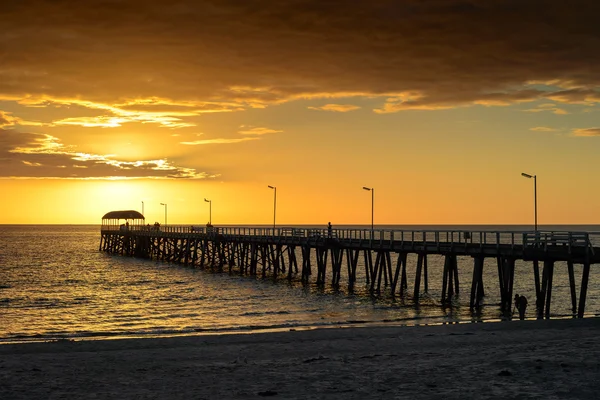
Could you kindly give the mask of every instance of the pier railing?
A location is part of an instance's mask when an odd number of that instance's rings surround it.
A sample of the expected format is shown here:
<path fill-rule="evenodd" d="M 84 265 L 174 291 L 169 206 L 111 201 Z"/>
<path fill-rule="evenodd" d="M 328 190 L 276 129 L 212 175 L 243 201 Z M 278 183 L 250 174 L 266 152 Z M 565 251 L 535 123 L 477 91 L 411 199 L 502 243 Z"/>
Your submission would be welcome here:
<path fill-rule="evenodd" d="M 600 246 L 600 232 L 538 231 L 483 231 L 461 230 L 413 230 L 367 229 L 327 229 L 295 227 L 278 227 L 274 228 L 258 227 L 227 227 L 181 226 L 177 225 L 157 226 L 130 225 L 132 226 L 102 226 L 103 231 L 133 232 L 152 235 L 158 232 L 162 234 L 191 234 L 204 235 L 208 234 L 221 235 L 232 237 L 294 238 L 311 240 L 334 239 L 349 241 L 368 241 L 381 244 L 403 242 L 459 245 L 464 244 L 501 245 L 522 246 L 526 248 L 545 248 L 558 246 L 573 247 L 589 247 L 593 255 L 593 246 Z"/>

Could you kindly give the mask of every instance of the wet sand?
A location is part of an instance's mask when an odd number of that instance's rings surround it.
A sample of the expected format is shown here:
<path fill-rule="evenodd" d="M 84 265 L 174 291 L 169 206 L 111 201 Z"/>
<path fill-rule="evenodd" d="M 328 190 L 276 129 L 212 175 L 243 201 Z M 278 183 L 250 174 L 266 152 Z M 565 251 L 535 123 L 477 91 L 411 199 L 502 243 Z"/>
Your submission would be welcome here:
<path fill-rule="evenodd" d="M 259 398 L 304 399 L 311 398 L 339 399 L 392 398 L 428 399 L 545 398 L 596 399 L 600 388 L 600 318 L 526 321 L 413 327 L 367 327 L 188 337 L 73 341 L 0 345 L 0 399 L 238 399 Z"/>

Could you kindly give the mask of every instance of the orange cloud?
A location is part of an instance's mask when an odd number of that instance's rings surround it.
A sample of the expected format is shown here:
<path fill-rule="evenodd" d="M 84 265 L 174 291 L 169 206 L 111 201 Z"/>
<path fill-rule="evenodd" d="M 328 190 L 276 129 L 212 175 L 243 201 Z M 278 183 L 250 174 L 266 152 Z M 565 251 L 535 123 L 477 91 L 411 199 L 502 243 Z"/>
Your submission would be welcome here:
<path fill-rule="evenodd" d="M 247 141 L 252 140 L 256 140 L 259 138 L 251 137 L 246 138 L 230 139 L 219 138 L 217 139 L 210 139 L 191 141 L 180 142 L 180 144 L 187 145 L 196 145 L 219 144 L 225 144 L 238 143 Z"/>
<path fill-rule="evenodd" d="M 0 128 L 13 127 L 17 125 L 26 126 L 41 126 L 45 124 L 39 122 L 31 121 L 27 121 L 15 116 L 11 113 L 0 110 Z"/>
<path fill-rule="evenodd" d="M 574 104 L 591 105 L 596 103 L 600 103 L 600 90 L 594 90 L 578 87 L 567 90 L 554 92 L 545 97 L 551 100 L 563 103 Z"/>
<path fill-rule="evenodd" d="M 493 92 L 482 94 L 476 94 L 471 92 L 463 91 L 459 93 L 438 93 L 429 95 L 424 92 L 409 91 L 401 93 L 397 97 L 388 98 L 382 108 L 376 109 L 373 111 L 380 114 L 392 113 L 407 110 L 433 110 L 448 109 L 463 106 L 479 105 L 490 106 L 507 106 L 512 104 L 533 101 L 543 96 L 544 92 L 534 89 L 524 89 L 504 92 Z"/>
<path fill-rule="evenodd" d="M 22 159 L 22 163 L 28 166 L 38 167 L 43 165 L 39 163 L 37 163 L 31 162 L 23 160 Z"/>
<path fill-rule="evenodd" d="M 595 137 L 600 136 L 600 128 L 599 128 L 593 127 L 595 128 L 580 128 L 574 129 L 571 131 L 571 135 L 577 137 Z"/>
<path fill-rule="evenodd" d="M 557 131 L 557 129 L 548 127 L 538 126 L 540 127 L 533 127 L 529 129 L 530 131 L 543 132 L 553 132 Z"/>
<path fill-rule="evenodd" d="M 47 108 L 53 107 L 58 108 L 76 106 L 87 109 L 102 111 L 102 115 L 92 116 L 72 117 L 54 120 L 46 123 L 27 122 L 12 116 L 12 124 L 46 126 L 66 126 L 99 127 L 110 128 L 119 127 L 124 124 L 132 122 L 157 124 L 163 127 L 174 128 L 194 127 L 195 123 L 184 121 L 184 118 L 193 117 L 208 113 L 240 111 L 244 108 L 241 104 L 227 102 L 219 103 L 197 102 L 179 102 L 167 99 L 152 98 L 128 100 L 121 103 L 111 104 L 79 99 L 55 98 L 48 96 L 28 96 L 22 99 L 11 99 L 26 107 Z M 0 113 L 0 126 L 9 122 L 8 117 L 3 119 Z"/>
<path fill-rule="evenodd" d="M 145 178 L 163 179 L 176 178 L 193 178 L 198 179 L 210 177 L 215 175 L 196 171 L 195 169 L 177 166 L 165 159 L 130 161 L 119 160 L 110 155 L 101 155 L 78 152 L 71 146 L 64 146 L 58 138 L 45 134 L 25 133 L 0 129 L 0 177 L 88 179 Z"/>
<path fill-rule="evenodd" d="M 358 106 L 353 105 L 331 104 L 327 104 L 322 106 L 316 107 L 308 107 L 308 109 L 315 110 L 325 111 L 342 112 L 347 112 L 359 109 L 361 108 Z"/>
<path fill-rule="evenodd" d="M 555 104 L 549 103 L 545 103 L 547 104 L 542 104 L 537 106 L 537 107 L 530 109 L 523 110 L 523 111 L 528 112 L 535 112 L 533 113 L 542 112 L 552 112 L 553 114 L 560 115 L 565 115 L 569 114 L 566 110 L 556 107 Z"/>
<path fill-rule="evenodd" d="M 237 132 L 243 135 L 262 135 L 276 133 L 280 133 L 284 131 L 272 129 L 264 127 L 248 127 L 248 129 L 244 129 Z M 241 128 L 245 128 L 245 126 L 241 126 Z"/>

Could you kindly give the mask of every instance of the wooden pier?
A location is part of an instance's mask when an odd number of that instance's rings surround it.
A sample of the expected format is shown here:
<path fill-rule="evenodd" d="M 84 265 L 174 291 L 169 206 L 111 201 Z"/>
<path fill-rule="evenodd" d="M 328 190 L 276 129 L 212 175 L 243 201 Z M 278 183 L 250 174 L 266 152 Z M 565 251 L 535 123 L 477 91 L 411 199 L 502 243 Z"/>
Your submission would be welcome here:
<path fill-rule="evenodd" d="M 112 254 L 164 261 L 202 268 L 212 268 L 254 276 L 293 279 L 325 285 L 327 277 L 335 288 L 345 283 L 351 291 L 361 273 L 371 293 L 380 294 L 387 289 L 392 296 L 408 296 L 407 259 L 409 254 L 416 254 L 416 273 L 412 288 L 412 299 L 418 303 L 421 290 L 428 292 L 428 255 L 442 255 L 444 259 L 441 301 L 447 303 L 460 292 L 457 257 L 466 256 L 473 258 L 473 270 L 470 295 L 470 308 L 480 308 L 484 296 L 483 271 L 486 259 L 496 263 L 502 311 L 510 315 L 512 306 L 515 260 L 531 262 L 535 288 L 538 317 L 549 318 L 552 295 L 552 286 L 555 263 L 562 262 L 567 264 L 573 313 L 582 318 L 584 314 L 591 265 L 600 262 L 600 248 L 593 245 L 590 232 L 567 232 L 453 231 L 416 231 L 371 229 L 311 229 L 288 227 L 275 228 L 209 227 L 144 225 L 141 213 L 136 220 L 130 215 L 125 224 L 118 224 L 124 212 L 113 212 L 104 216 L 99 250 Z M 578 303 L 575 283 L 574 264 L 583 265 Z M 363 261 L 364 271 L 358 269 L 359 259 Z"/>

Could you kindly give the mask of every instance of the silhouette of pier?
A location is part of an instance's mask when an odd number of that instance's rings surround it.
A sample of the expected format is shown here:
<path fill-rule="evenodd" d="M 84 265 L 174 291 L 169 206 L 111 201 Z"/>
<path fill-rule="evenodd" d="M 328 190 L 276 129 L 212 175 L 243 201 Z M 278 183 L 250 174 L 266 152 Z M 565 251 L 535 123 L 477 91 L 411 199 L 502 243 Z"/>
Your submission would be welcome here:
<path fill-rule="evenodd" d="M 392 296 L 408 296 L 407 261 L 409 254 L 416 254 L 416 272 L 412 288 L 412 299 L 418 304 L 421 290 L 428 292 L 428 256 L 439 255 L 444 257 L 441 303 L 448 303 L 460 291 L 457 257 L 466 256 L 473 258 L 473 269 L 469 304 L 472 309 L 480 308 L 484 296 L 483 271 L 486 259 L 496 263 L 502 311 L 509 314 L 512 307 L 515 261 L 520 260 L 531 262 L 535 288 L 538 317 L 550 318 L 554 268 L 557 262 L 566 262 L 568 271 L 572 312 L 582 318 L 584 314 L 591 265 L 600 262 L 600 248 L 593 245 L 588 232 L 539 231 L 535 232 L 499 231 L 346 229 L 312 229 L 291 227 L 269 228 L 174 226 L 144 225 L 143 216 L 130 214 L 126 224 L 118 224 L 124 214 L 108 213 L 103 220 L 99 250 L 112 254 L 150 259 L 181 264 L 194 267 L 209 268 L 254 276 L 293 279 L 325 285 L 327 277 L 331 279 L 330 284 L 336 287 L 345 284 L 353 291 L 360 273 L 372 294 L 378 294 L 387 289 Z M 574 264 L 583 264 L 578 302 L 575 281 Z M 359 260 L 363 261 L 364 270 L 358 270 Z"/>

